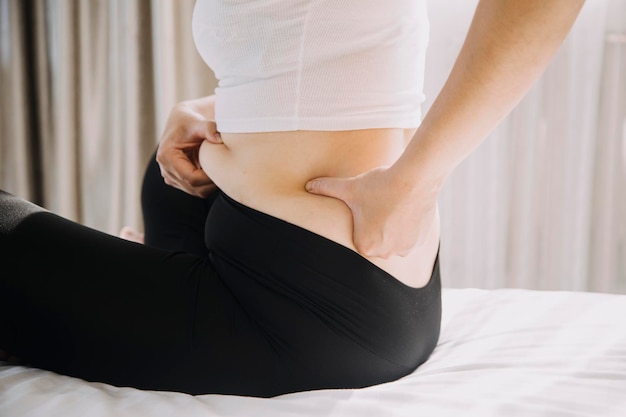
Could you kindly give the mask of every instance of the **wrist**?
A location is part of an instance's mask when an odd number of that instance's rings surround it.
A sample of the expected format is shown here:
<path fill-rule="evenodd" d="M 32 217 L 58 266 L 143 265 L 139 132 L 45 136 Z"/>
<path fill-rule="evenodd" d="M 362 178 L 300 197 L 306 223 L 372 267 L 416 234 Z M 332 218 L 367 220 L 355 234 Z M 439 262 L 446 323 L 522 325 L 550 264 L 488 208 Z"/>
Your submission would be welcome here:
<path fill-rule="evenodd" d="M 442 175 L 432 170 L 424 169 L 414 166 L 420 164 L 410 164 L 404 165 L 400 160 L 389 168 L 388 173 L 390 176 L 390 185 L 395 191 L 397 195 L 426 200 L 436 201 L 447 177 L 446 175 Z"/>
<path fill-rule="evenodd" d="M 443 187 L 446 180 L 453 169 L 452 164 L 447 163 L 446 159 L 436 153 L 435 151 L 415 146 L 415 137 L 410 145 L 401 156 L 390 168 L 390 174 L 396 187 L 404 192 L 411 193 L 422 193 L 426 191 L 433 193 L 438 193 Z"/>

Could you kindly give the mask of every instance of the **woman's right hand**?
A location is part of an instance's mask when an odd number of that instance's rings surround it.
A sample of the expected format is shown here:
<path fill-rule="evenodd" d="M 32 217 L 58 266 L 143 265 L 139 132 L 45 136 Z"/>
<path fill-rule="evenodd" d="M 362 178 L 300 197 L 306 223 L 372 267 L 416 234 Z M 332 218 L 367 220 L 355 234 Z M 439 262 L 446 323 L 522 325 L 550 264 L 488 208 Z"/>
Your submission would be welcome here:
<path fill-rule="evenodd" d="M 165 183 L 195 196 L 205 198 L 214 191 L 217 187 L 201 168 L 198 158 L 199 146 L 205 141 L 214 144 L 223 144 L 214 119 L 214 111 L 215 95 L 181 102 L 173 107 L 167 120 L 162 137 L 157 150 L 156 159 L 160 167 Z"/>
<path fill-rule="evenodd" d="M 441 184 L 437 182 L 424 181 L 406 182 L 406 176 L 397 174 L 393 167 L 378 167 L 354 177 L 344 178 L 323 177 L 310 180 L 305 186 L 308 192 L 338 199 L 344 202 L 352 212 L 353 222 L 353 242 L 356 249 L 361 255 L 387 259 L 393 256 L 407 256 L 419 247 L 432 240 L 433 233 L 439 233 L 439 214 L 437 201 Z"/>

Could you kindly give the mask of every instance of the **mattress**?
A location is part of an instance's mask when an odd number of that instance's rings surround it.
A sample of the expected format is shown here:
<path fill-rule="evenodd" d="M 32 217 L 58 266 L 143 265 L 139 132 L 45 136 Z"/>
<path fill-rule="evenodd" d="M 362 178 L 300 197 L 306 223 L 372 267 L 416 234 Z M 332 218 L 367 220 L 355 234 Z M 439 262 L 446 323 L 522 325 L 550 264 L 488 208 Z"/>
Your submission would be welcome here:
<path fill-rule="evenodd" d="M 413 373 L 397 381 L 356 390 L 323 390 L 290 394 L 268 399 L 220 395 L 192 396 L 180 393 L 147 391 L 89 382 L 37 369 L 0 363 L 0 417 L 46 416 L 81 417 L 168 416 L 202 417 L 249 416 L 262 417 L 299 416 L 339 416 L 343 417 L 390 416 L 557 416 L 626 417 L 626 295 L 592 293 L 499 289 L 493 290 L 444 288 L 443 293 L 443 316 L 440 340 L 431 357 Z"/>

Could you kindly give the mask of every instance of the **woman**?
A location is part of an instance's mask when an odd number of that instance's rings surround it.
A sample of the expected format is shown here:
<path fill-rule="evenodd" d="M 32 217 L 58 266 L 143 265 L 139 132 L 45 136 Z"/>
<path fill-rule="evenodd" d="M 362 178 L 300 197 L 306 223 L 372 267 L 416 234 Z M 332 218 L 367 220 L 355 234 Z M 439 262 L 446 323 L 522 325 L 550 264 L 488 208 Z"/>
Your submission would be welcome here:
<path fill-rule="evenodd" d="M 142 192 L 146 245 L 135 244 L 82 227 L 8 194 L 0 194 L 0 248 L 6 272 L 0 280 L 0 303 L 5 320 L 0 331 L 0 346 L 35 366 L 96 381 L 148 389 L 261 396 L 324 388 L 355 388 L 395 380 L 409 373 L 426 360 L 438 342 L 440 311 L 438 192 L 446 178 L 514 106 L 542 72 L 576 18 L 583 0 L 482 0 L 449 80 L 421 124 L 419 111 L 427 33 L 425 1 L 364 2 L 300 1 L 224 2 L 198 1 L 193 24 L 197 48 L 221 81 L 215 96 L 186 102 L 174 107 L 156 156 L 147 169 Z"/>

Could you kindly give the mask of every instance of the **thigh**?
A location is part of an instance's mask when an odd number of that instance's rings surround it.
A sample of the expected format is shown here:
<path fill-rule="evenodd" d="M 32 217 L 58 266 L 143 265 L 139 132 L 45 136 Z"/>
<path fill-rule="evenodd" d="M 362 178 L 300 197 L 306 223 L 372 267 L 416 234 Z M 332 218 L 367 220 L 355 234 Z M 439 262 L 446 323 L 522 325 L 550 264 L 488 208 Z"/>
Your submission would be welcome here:
<path fill-rule="evenodd" d="M 205 221 L 215 198 L 217 192 L 205 199 L 193 196 L 166 184 L 161 175 L 159 166 L 155 159 L 156 153 L 150 158 L 143 178 L 141 196 L 142 210 L 146 245 L 164 249 L 177 250 L 202 256 L 206 256 L 206 250 L 204 242 L 204 229 Z"/>
<path fill-rule="evenodd" d="M 0 348 L 37 367 L 88 380 L 144 389 L 176 391 L 194 394 L 221 393 L 265 396 L 276 392 L 270 382 L 275 379 L 276 355 L 258 326 L 242 307 L 240 301 L 217 272 L 209 257 L 145 246 L 97 231 L 55 215 L 19 198 L 0 192 L 0 254 L 2 262 L 0 278 Z"/>
<path fill-rule="evenodd" d="M 231 310 L 234 302 L 217 277 L 207 258 L 181 252 L 164 250 L 127 241 L 70 221 L 10 195 L 2 194 L 0 198 L 0 213 L 3 219 L 0 229 L 0 253 L 2 268 L 0 275 L 0 347 L 34 366 L 89 380 L 134 387 L 175 390 L 182 386 L 181 375 L 176 373 L 178 362 L 193 356 L 197 291 L 200 285 L 210 288 L 203 300 L 211 306 L 212 322 L 206 331 L 221 334 L 220 326 L 230 322 Z M 224 360 L 216 354 L 215 361 Z"/>
<path fill-rule="evenodd" d="M 191 274 L 196 264 L 202 264 L 203 260 L 193 256 L 168 252 L 126 241 L 77 224 L 50 213 L 42 212 L 27 216 L 2 243 L 3 270 L 0 293 L 4 325 L 0 336 L 2 347 L 36 366 L 72 374 L 80 372 L 87 375 L 107 361 L 119 361 L 131 356 L 134 351 L 157 345 L 161 353 L 178 349 L 186 338 L 184 323 L 188 322 L 191 314 L 189 303 L 193 296 L 196 277 Z M 92 358 L 98 358 L 99 364 Z"/>

